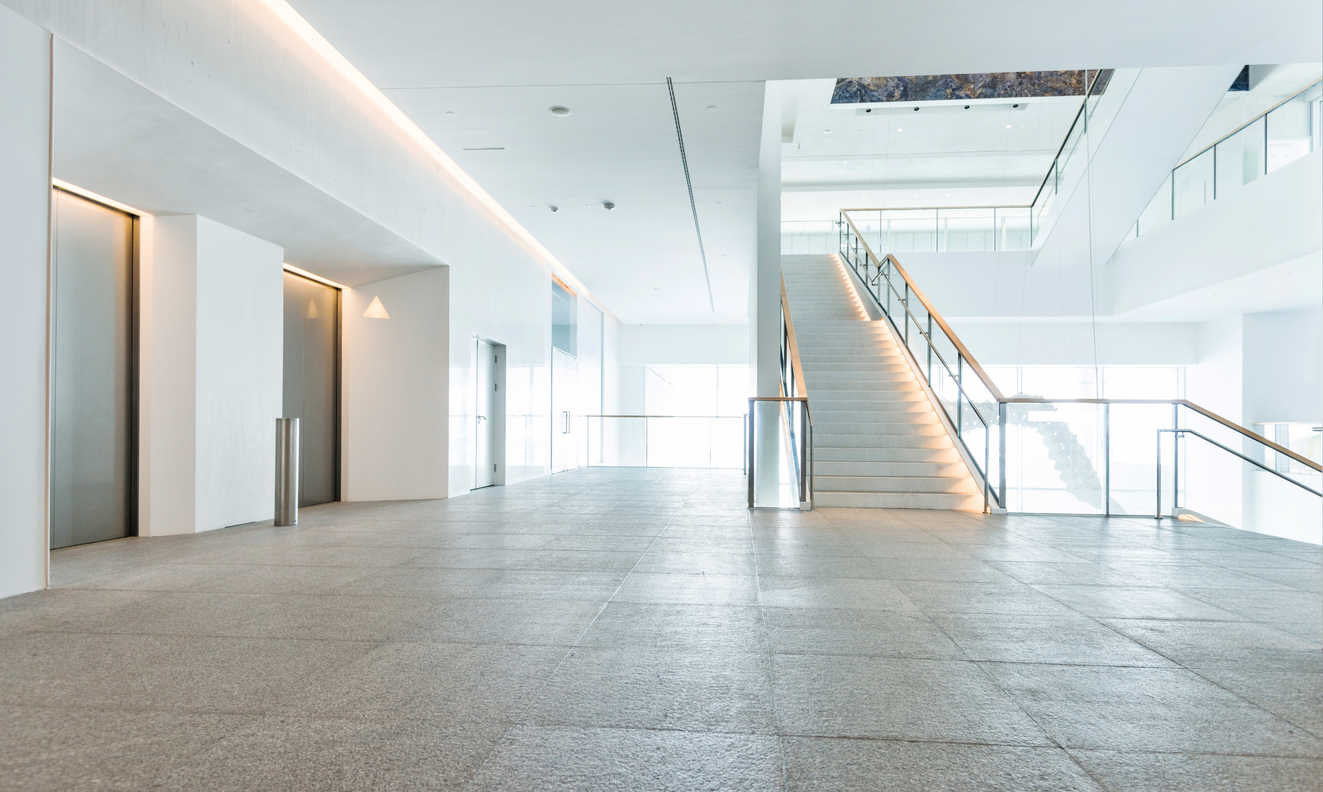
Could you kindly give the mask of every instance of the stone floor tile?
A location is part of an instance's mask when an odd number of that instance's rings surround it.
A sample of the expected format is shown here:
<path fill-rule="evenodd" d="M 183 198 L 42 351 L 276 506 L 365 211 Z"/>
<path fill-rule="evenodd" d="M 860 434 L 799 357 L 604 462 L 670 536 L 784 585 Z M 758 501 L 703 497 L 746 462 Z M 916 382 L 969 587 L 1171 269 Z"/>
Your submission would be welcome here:
<path fill-rule="evenodd" d="M 1065 748 L 1100 750 L 1168 752 L 1196 752 L 1317 758 L 1323 755 L 1323 740 L 1185 669 L 1062 666 L 1018 664 L 985 664 L 986 672 Z"/>
<path fill-rule="evenodd" d="M 939 627 L 926 617 L 919 614 L 877 610 L 801 608 L 784 607 L 763 609 L 768 641 L 773 652 L 784 654 L 814 654 L 943 659 L 966 659 L 964 654 Z"/>
<path fill-rule="evenodd" d="M 646 647 L 624 649 L 581 647 L 573 650 L 545 687 L 525 717 L 526 723 L 543 726 L 596 726 L 618 728 L 667 729 L 772 734 L 776 729 L 769 660 L 766 654 L 672 652 Z"/>
<path fill-rule="evenodd" d="M 704 574 L 678 574 L 643 572 L 638 571 L 628 574 L 613 600 L 624 602 L 733 605 L 755 605 L 758 600 L 757 584 L 752 576 Z"/>
<path fill-rule="evenodd" d="M 410 629 L 399 634 L 398 640 L 411 642 L 476 643 L 491 643 L 525 645 L 551 645 L 570 646 L 576 642 L 601 609 L 603 603 L 592 600 L 566 599 L 488 599 L 470 598 L 455 601 L 441 607 Z"/>
<path fill-rule="evenodd" d="M 923 741 L 985 743 L 1028 746 L 1051 746 L 1048 736 L 976 664 L 956 661 L 811 655 L 778 655 L 774 656 L 777 715 L 784 734 L 806 736 L 852 737 Z"/>
<path fill-rule="evenodd" d="M 694 790 L 766 792 L 783 789 L 780 743 L 776 736 L 637 729 L 517 727 L 503 740 L 471 783 L 471 791 L 520 790 L 555 792 L 592 792 L 633 789 L 660 792 L 687 792 Z"/>
<path fill-rule="evenodd" d="M 230 735 L 158 779 L 161 788 L 207 790 L 211 792 L 246 792 L 259 789 L 317 792 L 328 790 L 460 790 L 482 764 L 504 733 L 502 725 L 491 723 L 450 723 L 442 721 L 400 721 L 387 723 L 346 719 L 316 719 L 270 716 Z"/>
<path fill-rule="evenodd" d="M 1323 773 L 1323 761 L 1307 759 L 1272 757 L 1092 751 L 1073 750 L 1072 754 L 1088 772 L 1114 792 L 1241 792 L 1247 790 L 1270 790 L 1274 792 L 1317 792 Z"/>
<path fill-rule="evenodd" d="M 1243 622 L 1174 621 L 1126 619 L 1105 619 L 1105 623 L 1141 644 L 1187 667 L 1323 672 L 1323 647 L 1266 625 Z"/>
<path fill-rule="evenodd" d="M 981 614 L 934 613 L 929 616 L 960 648 L 969 659 L 977 661 L 1093 665 L 1172 667 L 1171 661 L 1104 625 L 1079 613 Z"/>
<path fill-rule="evenodd" d="M 973 745 L 875 740 L 794 737 L 785 739 L 786 773 L 791 792 L 814 790 L 835 790 L 839 792 L 871 792 L 878 789 L 899 792 L 1103 792 L 1103 788 L 1064 751 L 1057 748 L 1030 748 L 996 745 Z"/>
<path fill-rule="evenodd" d="M 760 609 L 748 606 L 671 604 L 650 604 L 613 601 L 602 610 L 579 642 L 580 646 L 625 649 L 654 648 L 669 651 L 723 653 L 759 653 L 767 651 L 767 634 Z"/>

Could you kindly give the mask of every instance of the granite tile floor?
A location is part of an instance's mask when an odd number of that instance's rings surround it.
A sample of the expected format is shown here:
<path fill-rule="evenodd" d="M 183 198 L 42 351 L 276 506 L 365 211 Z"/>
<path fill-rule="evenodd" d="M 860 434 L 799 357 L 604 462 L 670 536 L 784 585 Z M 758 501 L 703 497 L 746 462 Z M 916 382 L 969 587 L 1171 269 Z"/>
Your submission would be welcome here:
<path fill-rule="evenodd" d="M 1208 525 L 1113 519 L 840 509 L 749 513 L 738 472 L 591 468 L 444 501 L 328 505 L 304 510 L 299 527 L 250 526 L 185 537 L 119 540 L 53 553 L 53 589 L 0 601 L 0 788 L 7 790 L 781 790 L 1318 790 L 1323 773 L 1323 571 L 1318 547 Z"/>

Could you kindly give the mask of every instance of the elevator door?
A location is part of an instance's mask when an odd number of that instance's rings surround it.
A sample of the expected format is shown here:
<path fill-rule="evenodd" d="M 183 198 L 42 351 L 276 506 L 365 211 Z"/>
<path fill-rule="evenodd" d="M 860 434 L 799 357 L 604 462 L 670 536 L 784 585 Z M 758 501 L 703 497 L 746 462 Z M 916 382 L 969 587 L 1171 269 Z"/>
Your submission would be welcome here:
<path fill-rule="evenodd" d="M 284 277 L 284 335 L 283 416 L 300 419 L 299 506 L 307 506 L 339 500 L 338 383 L 339 290 L 286 271 Z"/>
<path fill-rule="evenodd" d="M 494 345 L 478 338 L 476 345 L 475 450 L 475 488 L 491 487 L 495 482 L 496 462 L 497 388 L 497 352 Z"/>
<path fill-rule="evenodd" d="M 53 424 L 50 543 L 55 548 L 128 536 L 134 532 L 132 495 L 134 454 L 133 419 L 133 217 L 59 190 L 55 192 L 53 367 Z"/>

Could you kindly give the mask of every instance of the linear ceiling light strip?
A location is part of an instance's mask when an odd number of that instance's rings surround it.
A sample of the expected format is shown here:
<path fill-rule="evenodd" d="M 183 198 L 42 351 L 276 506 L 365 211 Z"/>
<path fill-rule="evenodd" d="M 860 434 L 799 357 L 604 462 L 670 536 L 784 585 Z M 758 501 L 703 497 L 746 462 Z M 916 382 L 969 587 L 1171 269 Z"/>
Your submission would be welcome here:
<path fill-rule="evenodd" d="M 666 79 L 672 107 L 680 153 L 686 181 L 696 233 L 701 255 L 711 311 L 715 314 L 715 308 L 709 272 L 701 232 L 687 159 L 672 79 L 668 76 Z"/>

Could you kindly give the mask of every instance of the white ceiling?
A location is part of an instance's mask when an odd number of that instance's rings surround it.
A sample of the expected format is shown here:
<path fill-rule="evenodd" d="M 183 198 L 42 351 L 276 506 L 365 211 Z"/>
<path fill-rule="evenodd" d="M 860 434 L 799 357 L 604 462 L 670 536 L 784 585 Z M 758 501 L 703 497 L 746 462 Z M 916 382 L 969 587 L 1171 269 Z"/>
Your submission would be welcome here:
<path fill-rule="evenodd" d="M 1320 60 L 1323 13 L 1315 0 L 1266 0 L 1251 14 L 1228 0 L 1128 0 L 1064 7 L 1048 0 L 1012 0 L 995 4 L 965 0 L 907 3 L 832 0 L 810 3 L 783 0 L 625 4 L 595 0 L 559 4 L 521 0 L 497 4 L 467 0 L 291 0 L 292 6 L 405 112 L 626 323 L 746 322 L 748 273 L 754 260 L 755 181 L 763 80 L 825 79 L 843 76 Z M 665 82 L 674 77 L 716 304 L 710 311 Z M 1040 128 L 1025 126 L 1031 146 L 999 165 L 977 167 L 1004 188 L 1022 187 L 1044 149 L 1056 147 Z M 569 106 L 574 114 L 558 119 L 546 111 L 553 104 Z M 902 164 L 883 181 L 901 185 Z M 612 213 L 596 208 L 606 199 L 619 205 Z M 462 151 L 496 144 L 502 151 Z"/>
<path fill-rule="evenodd" d="M 782 157 L 783 218 L 787 220 L 833 220 L 839 207 L 972 206 L 1029 204 L 1081 105 L 1079 96 L 1001 100 L 938 101 L 885 104 L 829 104 L 835 80 L 805 80 L 782 83 L 782 92 L 789 106 L 783 126 Z"/>

